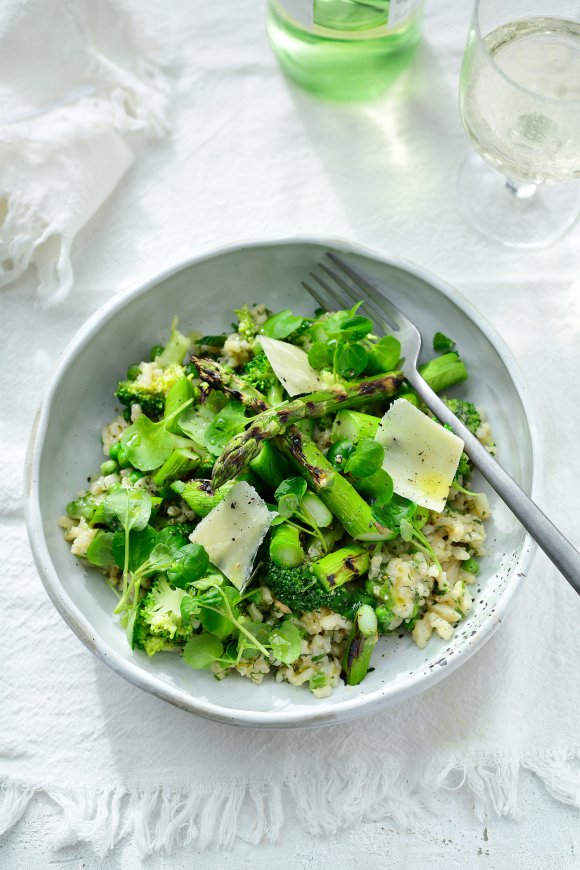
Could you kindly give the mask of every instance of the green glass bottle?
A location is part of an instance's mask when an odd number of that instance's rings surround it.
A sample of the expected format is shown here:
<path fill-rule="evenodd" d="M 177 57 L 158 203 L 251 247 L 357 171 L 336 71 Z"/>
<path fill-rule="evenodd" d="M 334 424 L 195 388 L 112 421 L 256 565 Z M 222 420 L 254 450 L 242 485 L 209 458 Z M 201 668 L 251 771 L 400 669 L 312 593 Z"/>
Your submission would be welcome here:
<path fill-rule="evenodd" d="M 268 32 L 271 43 L 285 72 L 303 87 L 327 98 L 348 100 L 363 99 L 375 96 L 387 89 L 410 60 L 420 36 L 424 0 L 269 0 L 268 19 Z"/>

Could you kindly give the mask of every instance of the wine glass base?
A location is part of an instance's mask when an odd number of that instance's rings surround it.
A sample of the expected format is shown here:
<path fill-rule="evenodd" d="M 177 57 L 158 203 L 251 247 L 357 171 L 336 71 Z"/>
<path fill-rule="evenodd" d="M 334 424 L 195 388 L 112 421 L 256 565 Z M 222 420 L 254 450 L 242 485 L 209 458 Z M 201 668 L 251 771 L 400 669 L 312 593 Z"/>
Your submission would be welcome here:
<path fill-rule="evenodd" d="M 524 248 L 543 247 L 553 243 L 562 237 L 572 226 L 580 213 L 580 184 L 574 183 L 569 184 L 511 187 L 504 176 L 483 160 L 479 155 L 472 153 L 467 157 L 460 170 L 458 182 L 460 203 L 464 216 L 481 233 L 506 245 Z"/>

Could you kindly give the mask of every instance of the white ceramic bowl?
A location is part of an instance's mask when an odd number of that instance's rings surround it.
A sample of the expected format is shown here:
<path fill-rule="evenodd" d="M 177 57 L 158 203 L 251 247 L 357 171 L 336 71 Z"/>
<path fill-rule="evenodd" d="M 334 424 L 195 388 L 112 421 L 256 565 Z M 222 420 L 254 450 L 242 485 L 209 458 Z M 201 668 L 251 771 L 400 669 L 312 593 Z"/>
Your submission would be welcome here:
<path fill-rule="evenodd" d="M 199 258 L 113 299 L 87 321 L 64 352 L 32 434 L 27 467 L 27 526 L 38 570 L 52 602 L 75 633 L 108 666 L 138 686 L 182 708 L 225 723 L 275 728 L 325 724 L 351 719 L 391 705 L 430 687 L 461 665 L 492 635 L 512 601 L 530 554 L 530 541 L 508 510 L 490 493 L 494 516 L 488 527 L 487 557 L 483 560 L 473 612 L 448 644 L 435 637 L 422 651 L 408 637 L 383 639 L 373 658 L 374 669 L 359 687 L 340 686 L 328 699 L 317 700 L 306 690 L 267 679 L 258 687 L 236 675 L 218 683 L 210 673 L 189 670 L 177 655 L 159 654 L 153 657 L 129 650 L 124 634 L 112 614 L 115 599 L 100 574 L 78 563 L 71 555 L 57 523 L 67 501 L 85 485 L 87 477 L 103 460 L 99 439 L 100 428 L 115 415 L 114 385 L 133 361 L 145 358 L 149 348 L 168 332 L 169 320 L 177 313 L 183 328 L 219 333 L 232 321 L 232 310 L 244 302 L 265 301 L 273 310 L 289 307 L 297 311 L 311 311 L 314 306 L 299 285 L 327 249 L 346 253 L 390 288 L 389 293 L 422 332 L 428 356 L 433 333 L 439 329 L 455 338 L 470 372 L 470 380 L 456 394 L 469 396 L 487 410 L 499 447 L 499 459 L 528 493 L 533 485 L 535 428 L 530 418 L 528 390 L 508 350 L 487 322 L 451 287 L 419 269 L 349 244 L 333 241 L 282 241 L 227 249 Z"/>

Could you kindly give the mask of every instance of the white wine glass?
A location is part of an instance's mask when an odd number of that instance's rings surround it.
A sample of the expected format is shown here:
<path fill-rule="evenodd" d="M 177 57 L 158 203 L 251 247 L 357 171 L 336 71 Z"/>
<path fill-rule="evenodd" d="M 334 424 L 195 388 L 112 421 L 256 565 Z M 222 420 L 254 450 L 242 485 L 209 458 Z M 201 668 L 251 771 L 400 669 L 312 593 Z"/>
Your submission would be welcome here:
<path fill-rule="evenodd" d="M 471 153 L 460 170 L 459 189 L 462 208 L 469 221 L 484 234 L 509 245 L 532 247 L 546 245 L 560 238 L 574 223 L 580 210 L 580 177 L 580 0 L 476 0 L 460 78 L 460 112 L 465 129 L 478 154 Z"/>

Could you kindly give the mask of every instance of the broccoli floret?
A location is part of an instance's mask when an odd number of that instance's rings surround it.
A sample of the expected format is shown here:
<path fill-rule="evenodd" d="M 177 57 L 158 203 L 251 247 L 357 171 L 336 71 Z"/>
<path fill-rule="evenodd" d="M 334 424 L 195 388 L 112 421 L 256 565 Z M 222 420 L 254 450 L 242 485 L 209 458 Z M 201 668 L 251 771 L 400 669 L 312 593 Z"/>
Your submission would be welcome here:
<path fill-rule="evenodd" d="M 481 425 L 482 422 L 480 414 L 474 404 L 468 401 L 459 399 L 444 399 L 447 406 L 464 424 L 474 435 Z"/>
<path fill-rule="evenodd" d="M 149 657 L 161 651 L 179 651 L 183 648 L 181 645 L 167 641 L 164 637 L 150 636 L 144 640 L 143 648 Z"/>
<path fill-rule="evenodd" d="M 265 353 L 262 350 L 246 363 L 239 372 L 239 374 L 247 384 L 264 393 L 272 386 L 279 383 Z"/>
<path fill-rule="evenodd" d="M 481 417 L 477 409 L 474 404 L 466 400 L 445 398 L 444 400 L 449 409 L 456 415 L 474 435 L 481 425 Z M 455 476 L 455 480 L 462 478 L 468 478 L 472 472 L 472 466 L 470 461 L 466 454 L 462 453 L 458 467 Z"/>
<path fill-rule="evenodd" d="M 153 420 L 158 420 L 163 416 L 165 404 L 165 394 L 162 392 L 149 392 L 139 385 L 134 381 L 121 381 L 118 385 L 115 395 L 126 408 L 125 415 L 130 420 L 131 405 L 135 404 L 139 404 L 144 414 Z"/>
<path fill-rule="evenodd" d="M 257 331 L 256 324 L 248 305 L 247 304 L 234 311 L 238 319 L 236 330 L 241 337 L 247 341 L 251 341 L 255 336 Z"/>
<path fill-rule="evenodd" d="M 460 477 L 465 478 L 470 476 L 472 471 L 471 464 L 466 454 L 462 453 L 456 473 L 454 479 L 456 480 Z"/>
<path fill-rule="evenodd" d="M 167 641 L 184 642 L 192 634 L 192 624 L 184 625 L 181 616 L 181 601 L 187 595 L 184 590 L 172 587 L 164 575 L 156 581 L 140 604 L 138 615 L 139 627 L 134 633 L 134 644 L 146 649 L 147 637 L 151 635 Z"/>
<path fill-rule="evenodd" d="M 283 568 L 270 561 L 266 569 L 265 580 L 266 584 L 277 599 L 294 611 L 308 612 L 322 607 L 326 607 L 346 617 L 351 619 L 361 603 L 374 603 L 373 598 L 357 587 L 342 587 L 333 592 L 326 591 L 318 582 L 307 563 L 294 568 Z"/>
<path fill-rule="evenodd" d="M 150 363 L 141 362 L 137 376 L 133 379 L 119 382 L 115 395 L 127 409 L 125 416 L 130 420 L 130 409 L 132 404 L 139 404 L 143 412 L 153 420 L 157 420 L 163 415 L 166 395 L 174 384 L 184 376 L 184 367 L 175 363 L 161 367 L 158 359 Z"/>

